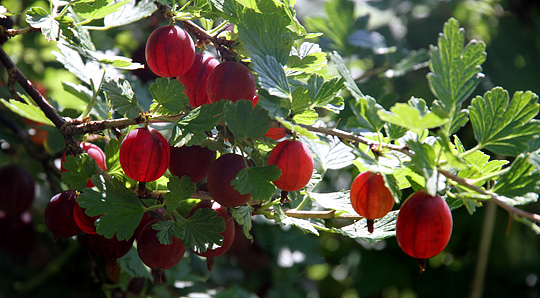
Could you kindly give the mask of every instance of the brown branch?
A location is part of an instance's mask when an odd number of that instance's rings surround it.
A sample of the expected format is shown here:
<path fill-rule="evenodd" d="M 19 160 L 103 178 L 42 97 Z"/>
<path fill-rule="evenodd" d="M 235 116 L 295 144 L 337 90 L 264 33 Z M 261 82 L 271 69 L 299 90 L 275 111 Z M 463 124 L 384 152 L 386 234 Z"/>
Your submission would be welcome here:
<path fill-rule="evenodd" d="M 27 28 L 15 29 L 6 29 L 0 30 L 0 35 L 5 36 L 9 38 L 11 38 L 17 35 L 26 34 L 34 32 L 38 32 L 42 30 L 39 28 L 29 27 L 25 27 Z M 0 28 L 4 28 L 2 27 L 0 26 Z"/>

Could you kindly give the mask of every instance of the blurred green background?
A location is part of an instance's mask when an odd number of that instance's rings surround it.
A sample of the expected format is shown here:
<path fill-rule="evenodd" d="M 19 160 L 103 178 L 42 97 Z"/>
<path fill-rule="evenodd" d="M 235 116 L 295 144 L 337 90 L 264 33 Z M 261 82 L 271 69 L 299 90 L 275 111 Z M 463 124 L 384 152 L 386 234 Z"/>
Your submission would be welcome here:
<path fill-rule="evenodd" d="M 334 234 L 322 233 L 320 237 L 302 234 L 298 229 L 269 224 L 265 219 L 254 218 L 253 245 L 241 237 L 226 256 L 217 258 L 214 270 L 208 274 L 203 260 L 189 253 L 178 267 L 168 272 L 170 280 L 179 280 L 167 287 L 155 287 L 138 279 L 130 283 L 132 298 L 142 289 L 156 297 L 192 296 L 245 297 L 368 297 L 540 297 L 540 237 L 529 228 L 515 221 L 508 227 L 510 215 L 501 209 L 484 207 L 471 216 L 463 207 L 454 211 L 454 228 L 451 240 L 444 252 L 429 261 L 426 272 L 420 274 L 416 262 L 401 251 L 394 237 L 373 245 Z M 330 30 L 341 23 L 348 26 L 333 37 L 326 35 L 316 40 L 325 51 L 337 51 L 346 61 L 363 92 L 372 96 L 387 109 L 397 101 L 405 102 L 412 96 L 423 98 L 429 103 L 434 99 L 426 81 L 427 65 L 422 63 L 404 73 L 396 73 L 396 63 L 415 50 L 427 62 L 426 50 L 437 42 L 437 38 L 448 18 L 455 17 L 465 29 L 467 40 L 480 39 L 487 43 L 487 59 L 483 66 L 484 78 L 473 96 L 483 93 L 495 86 L 501 86 L 510 92 L 530 90 L 540 94 L 540 2 L 535 0 L 408 1 L 388 0 L 351 2 L 343 0 L 322 1 L 300 0 L 295 5 L 300 22 L 311 32 Z M 72 239 L 60 239 L 55 243 L 44 225 L 42 216 L 45 205 L 53 193 L 44 179 L 41 164 L 29 157 L 12 132 L 5 127 L 0 127 L 0 165 L 15 162 L 32 171 L 39 186 L 32 211 L 34 236 L 13 235 L 13 237 L 35 237 L 30 253 L 15 255 L 0 251 L 0 297 L 104 297 L 103 291 L 94 284 L 96 277 L 91 272 L 103 273 L 103 261 L 89 255 Z M 56 47 L 55 43 L 46 41 L 40 34 L 31 34 L 10 39 L 3 46 L 26 76 L 42 87 L 53 104 L 65 115 L 70 115 L 70 109 L 81 110 L 85 104 L 64 91 L 60 81 L 76 81 L 76 77 L 63 68 L 51 53 Z M 120 54 L 141 62 L 141 50 L 148 35 L 163 19 L 157 15 L 127 26 L 105 32 L 92 32 L 96 47 L 102 50 L 115 49 Z M 319 192 L 329 192 L 348 188 L 357 171 L 352 166 L 345 171 L 328 171 Z M 12 1 L 0 1 L 13 13 L 14 27 L 25 27 L 24 12 L 30 6 L 50 7 L 46 1 Z M 63 144 L 58 134 L 51 129 L 46 149 L 53 155 L 61 151 Z M 126 78 L 139 83 L 141 93 L 149 85 L 144 74 L 125 73 Z M 478 261 L 487 257 L 484 280 L 475 280 Z M 468 149 L 474 141 L 470 129 L 466 127 L 459 135 Z M 347 108 L 339 117 L 341 127 L 352 113 Z M 536 203 L 524 207 L 527 211 L 540 213 L 540 206 Z M 1 97 L 10 97 L 6 87 L 1 87 Z M 336 116 L 328 115 L 326 121 L 337 122 Z M 2 68 L 1 78 L 5 85 L 6 75 Z M 16 122 L 25 125 L 13 115 L 8 115 Z M 347 94 L 343 94 L 347 102 L 352 98 Z M 488 249 L 480 252 L 481 243 Z M 348 14 L 354 17 L 347 23 Z"/>

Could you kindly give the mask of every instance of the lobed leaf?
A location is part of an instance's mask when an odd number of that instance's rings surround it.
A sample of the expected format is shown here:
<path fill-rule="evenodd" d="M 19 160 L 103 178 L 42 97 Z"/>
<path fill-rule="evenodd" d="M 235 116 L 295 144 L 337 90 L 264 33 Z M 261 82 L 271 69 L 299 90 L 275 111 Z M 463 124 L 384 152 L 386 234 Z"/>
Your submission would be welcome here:
<path fill-rule="evenodd" d="M 172 176 L 167 184 L 168 191 L 164 196 L 164 200 L 168 210 L 175 210 L 180 204 L 183 201 L 190 198 L 190 197 L 194 192 L 196 188 L 190 177 L 185 174 L 181 179 L 176 176 Z"/>
<path fill-rule="evenodd" d="M 72 155 L 67 155 L 65 161 L 62 165 L 66 170 L 66 172 L 62 173 L 62 180 L 65 184 L 70 186 L 70 189 L 77 190 L 83 190 L 86 186 L 89 179 L 96 173 L 97 165 L 93 159 L 86 153 L 85 153 L 74 156 Z"/>
<path fill-rule="evenodd" d="M 538 155 L 535 153 L 531 155 L 519 154 L 512 163 L 509 170 L 504 173 L 496 182 L 491 190 L 499 195 L 510 198 L 527 196 L 530 193 L 538 193 L 540 190 L 540 173 L 538 169 L 535 165 L 538 159 Z"/>
<path fill-rule="evenodd" d="M 257 105 L 253 108 L 253 102 L 248 100 L 240 100 L 234 103 L 228 100 L 223 109 L 224 119 L 229 129 L 237 139 L 255 138 L 262 137 L 269 129 L 268 114 L 264 109 Z"/>
<path fill-rule="evenodd" d="M 200 208 L 193 213 L 184 223 L 184 231 L 182 239 L 185 246 L 200 252 L 203 252 L 215 245 L 221 245 L 223 238 L 224 237 L 219 234 L 225 230 L 225 222 L 222 217 L 218 216 L 216 211 L 210 208 Z"/>
<path fill-rule="evenodd" d="M 111 103 L 114 109 L 121 114 L 128 118 L 134 118 L 144 111 L 142 109 L 138 104 L 136 96 L 132 89 L 130 84 L 127 80 L 119 79 L 115 79 L 107 77 L 102 84 L 102 88 L 104 93 L 106 97 Z"/>
<path fill-rule="evenodd" d="M 184 108 L 188 100 L 184 92 L 184 87 L 181 82 L 175 79 L 170 80 L 166 78 L 158 78 L 155 82 L 150 85 L 149 89 L 153 97 L 152 105 L 150 107 L 150 111 L 158 115 L 172 115 L 180 113 Z"/>
<path fill-rule="evenodd" d="M 0 97 L 0 102 L 2 102 L 8 109 L 17 114 L 25 118 L 29 119 L 33 121 L 52 126 L 54 126 L 53 122 L 49 119 L 47 117 L 41 109 L 37 106 L 31 103 L 30 99 L 25 95 L 21 95 L 21 97 L 25 102 L 18 101 L 14 100 L 6 100 Z"/>
<path fill-rule="evenodd" d="M 247 167 L 240 170 L 236 176 L 231 182 L 231 184 L 239 193 L 244 194 L 251 193 L 253 199 L 256 200 L 266 201 L 272 198 L 275 192 L 276 188 L 272 182 L 278 179 L 281 174 L 281 170 L 275 165 L 268 165 L 270 166 L 254 167 Z"/>
<path fill-rule="evenodd" d="M 184 227 L 182 223 L 172 220 L 160 220 L 155 223 L 151 226 L 154 230 L 158 231 L 156 235 L 160 243 L 164 245 L 168 245 L 172 244 L 172 238 L 181 238 L 184 232 Z"/>

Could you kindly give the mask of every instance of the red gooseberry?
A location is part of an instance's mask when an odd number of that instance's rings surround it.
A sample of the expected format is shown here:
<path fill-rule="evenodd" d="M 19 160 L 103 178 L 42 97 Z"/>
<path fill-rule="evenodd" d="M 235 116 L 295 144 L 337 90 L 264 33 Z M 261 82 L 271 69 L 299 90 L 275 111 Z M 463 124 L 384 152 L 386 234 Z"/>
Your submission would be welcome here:
<path fill-rule="evenodd" d="M 192 182 L 196 183 L 206 179 L 210 165 L 216 158 L 216 152 L 204 147 L 196 146 L 186 146 L 178 147 L 170 146 L 170 154 L 169 171 L 174 175 L 180 178 L 185 175 L 189 176 Z"/>
<path fill-rule="evenodd" d="M 195 49 L 193 41 L 187 32 L 178 26 L 162 26 L 153 31 L 149 37 L 146 44 L 145 53 L 147 64 L 152 71 L 157 75 L 163 77 L 175 77 L 187 72 L 192 65 L 195 57 Z"/>
<path fill-rule="evenodd" d="M 91 217 L 89 216 L 85 213 L 85 209 L 81 207 L 78 203 L 76 203 L 74 209 L 74 214 L 73 212 L 74 219 L 78 227 L 84 232 L 88 234 L 97 234 L 96 230 L 95 221 L 101 216 L 95 216 Z"/>
<path fill-rule="evenodd" d="M 284 191 L 296 191 L 305 187 L 311 178 L 313 170 L 313 159 L 312 154 L 305 144 L 297 140 L 285 140 L 278 143 L 271 151 L 268 160 L 268 165 L 277 165 L 281 171 L 281 175 L 277 180 L 273 181 L 274 185 Z"/>
<path fill-rule="evenodd" d="M 208 99 L 206 87 L 209 74 L 219 63 L 219 61 L 213 57 L 207 54 L 197 53 L 190 69 L 185 73 L 176 77 L 184 86 L 184 92 L 188 98 L 190 105 L 195 108 L 204 104 L 211 103 Z"/>
<path fill-rule="evenodd" d="M 287 133 L 285 128 L 277 127 L 272 127 L 263 135 L 277 141 L 287 136 Z"/>
<path fill-rule="evenodd" d="M 148 182 L 156 180 L 162 176 L 166 171 L 169 164 L 170 154 L 169 145 L 163 136 L 155 129 L 147 127 L 143 127 L 130 131 L 121 143 L 119 160 L 122 168 L 128 177 L 139 182 Z"/>
<path fill-rule="evenodd" d="M 240 194 L 231 184 L 232 181 L 236 176 L 240 170 L 246 167 L 246 162 L 242 156 L 233 153 L 229 153 L 221 156 L 212 163 L 209 170 L 207 180 L 208 190 L 213 199 L 221 205 L 225 207 L 235 207 L 243 205 L 251 198 L 251 193 L 244 194 Z"/>
<path fill-rule="evenodd" d="M 410 256 L 416 258 L 422 271 L 424 271 L 426 259 L 433 257 L 440 253 L 446 246 L 450 240 L 453 224 L 451 211 L 445 200 L 439 195 L 432 196 L 427 194 L 421 190 L 411 195 L 402 205 L 398 214 L 396 225 L 396 238 L 401 249 Z"/>
<path fill-rule="evenodd" d="M 57 194 L 51 198 L 45 209 L 44 216 L 45 225 L 52 232 L 55 239 L 59 237 L 64 238 L 75 236 L 81 231 L 75 221 L 73 214 L 76 203 L 77 193 L 71 190 L 67 190 Z"/>
<path fill-rule="evenodd" d="M 17 165 L 8 165 L 0 168 L 0 189 L 5 190 L 0 197 L 0 210 L 1 210 L 8 214 L 20 214 L 28 210 L 34 201 L 35 189 L 34 180 L 29 172 Z"/>
<path fill-rule="evenodd" d="M 374 228 L 374 219 L 383 218 L 392 208 L 394 203 L 394 199 L 391 193 L 385 185 L 384 179 L 380 173 L 373 173 L 368 171 L 359 174 L 353 181 L 350 190 L 350 198 L 352 206 L 357 213 L 367 219 L 368 232 L 372 233 Z"/>
<path fill-rule="evenodd" d="M 235 102 L 241 99 L 252 101 L 255 99 L 256 89 L 253 75 L 249 69 L 244 65 L 240 63 L 230 61 L 226 61 L 216 66 L 208 76 L 207 85 L 207 94 L 210 102 L 217 102 L 226 99 Z"/>
<path fill-rule="evenodd" d="M 83 148 L 88 155 L 94 159 L 96 163 L 102 170 L 107 171 L 106 162 L 106 158 L 105 154 L 102 149 L 98 146 L 92 143 L 86 142 L 79 144 L 81 148 Z M 61 159 L 61 171 L 62 173 L 67 171 L 63 166 L 64 161 L 65 163 L 66 158 L 66 154 L 65 151 Z M 91 182 L 90 178 L 87 183 L 86 187 L 92 187 L 95 185 Z"/>

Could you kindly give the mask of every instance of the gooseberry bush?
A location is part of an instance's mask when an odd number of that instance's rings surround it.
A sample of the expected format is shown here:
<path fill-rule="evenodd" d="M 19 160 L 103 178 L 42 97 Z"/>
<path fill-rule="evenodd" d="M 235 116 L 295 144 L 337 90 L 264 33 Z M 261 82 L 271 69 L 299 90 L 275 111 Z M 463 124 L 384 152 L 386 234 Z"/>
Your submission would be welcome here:
<path fill-rule="evenodd" d="M 236 224 L 247 238 L 251 239 L 252 218 L 263 217 L 278 225 L 293 226 L 308 234 L 333 233 L 372 243 L 396 236 L 403 251 L 426 266 L 424 261 L 442 252 L 451 238 L 452 222 L 451 209 L 464 208 L 472 215 L 489 200 L 537 232 L 539 216 L 523 211 L 519 206 L 536 202 L 540 191 L 540 133 L 538 96 L 529 90 L 510 94 L 501 86 L 470 98 L 483 78 L 482 65 L 486 58 L 486 44 L 478 40 L 465 41 L 464 30 L 454 17 L 443 24 L 436 44 L 427 53 L 407 53 L 397 65 L 395 71 L 407 72 L 425 64 L 430 68 L 426 80 L 435 100 L 413 97 L 384 108 L 376 98 L 362 92 L 353 76 L 349 62 L 336 51 L 324 51 L 317 42 L 327 34 L 332 42 L 339 45 L 339 36 L 331 35 L 320 19 L 309 20 L 311 33 L 298 21 L 292 2 L 215 0 L 209 1 L 71 1 L 51 1 L 51 11 L 37 6 L 26 11 L 27 31 L 5 31 L 9 34 L 41 34 L 58 48 L 53 54 L 61 64 L 78 78 L 77 82 L 60 81 L 65 91 L 85 102 L 85 108 L 65 116 L 53 98 L 47 99 L 28 81 L 2 48 L 0 57 L 8 72 L 12 98 L 1 99 L 2 107 L 23 118 L 55 128 L 64 137 L 61 191 L 52 198 L 44 218 L 54 237 L 81 237 L 101 256 L 116 261 L 133 249 L 138 252 L 139 259 L 130 254 L 130 263 L 120 261 L 108 278 L 118 283 L 118 269 L 132 277 L 154 277 L 155 284 L 167 282 L 165 271 L 175 267 L 189 251 L 212 259 L 223 255 L 232 243 Z M 152 16 L 160 21 L 145 43 L 146 65 L 122 56 L 96 50 L 91 32 L 114 30 Z M 329 170 L 346 171 L 352 167 L 359 178 L 349 181 L 350 188 L 324 192 L 319 188 Z M 126 75 L 129 71 L 146 67 L 158 76 L 146 89 Z M 97 160 L 84 145 L 89 138 L 100 140 L 105 157 Z M 460 132 L 471 128 L 477 143 L 468 148 L 460 141 Z M 91 74 L 84 70 L 91 64 L 96 67 Z"/>

